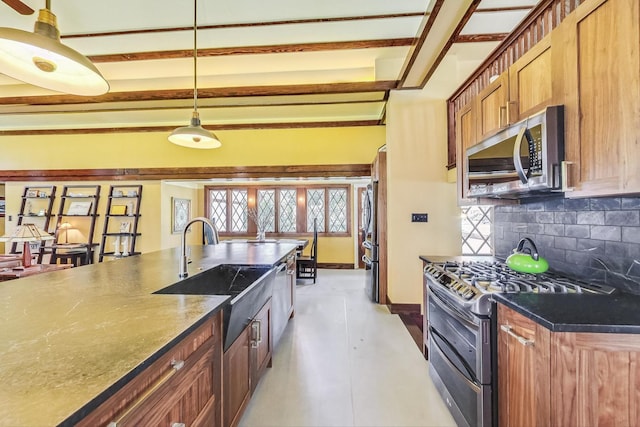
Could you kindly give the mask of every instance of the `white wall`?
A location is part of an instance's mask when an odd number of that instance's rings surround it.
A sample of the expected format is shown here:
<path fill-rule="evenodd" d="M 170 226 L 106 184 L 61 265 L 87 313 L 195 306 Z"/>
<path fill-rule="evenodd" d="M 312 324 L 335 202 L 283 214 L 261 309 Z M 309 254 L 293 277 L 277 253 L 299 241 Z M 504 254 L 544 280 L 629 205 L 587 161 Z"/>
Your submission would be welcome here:
<path fill-rule="evenodd" d="M 422 265 L 418 255 L 458 255 L 461 251 L 460 210 L 457 206 L 455 183 L 447 183 L 447 113 L 445 100 L 428 98 L 420 91 L 392 91 L 387 109 L 387 126 L 388 198 L 387 202 L 388 216 L 388 296 L 393 304 L 422 303 Z M 428 213 L 428 223 L 411 223 L 411 213 Z"/>

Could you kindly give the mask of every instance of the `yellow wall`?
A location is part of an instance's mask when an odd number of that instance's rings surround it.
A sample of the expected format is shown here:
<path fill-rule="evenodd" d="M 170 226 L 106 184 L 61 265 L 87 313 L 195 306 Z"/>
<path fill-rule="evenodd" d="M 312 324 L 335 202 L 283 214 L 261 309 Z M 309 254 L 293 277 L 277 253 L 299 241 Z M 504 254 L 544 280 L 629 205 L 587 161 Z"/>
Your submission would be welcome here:
<path fill-rule="evenodd" d="M 0 159 L 0 170 L 43 169 L 158 167 L 178 167 L 337 164 L 354 164 L 371 163 L 378 147 L 384 144 L 385 129 L 382 125 L 372 127 L 250 130 L 216 132 L 224 144 L 221 148 L 213 150 L 195 150 L 174 145 L 168 142 L 166 133 L 151 133 L 32 136 L 1 136 L 2 152 Z"/>
<path fill-rule="evenodd" d="M 371 164 L 379 147 L 385 143 L 385 126 L 369 127 L 259 130 L 246 130 L 217 132 L 224 145 L 218 150 L 193 150 L 169 144 L 166 133 L 149 133 L 86 135 L 19 136 L 1 136 L 2 152 L 0 159 L 0 169 L 15 170 L 159 167 L 242 166 L 336 164 Z M 138 182 L 144 185 L 141 210 L 140 229 L 142 234 L 137 249 L 145 252 L 179 245 L 179 235 L 171 233 L 171 197 L 192 199 L 192 217 L 204 213 L 202 185 L 191 187 L 156 180 Z M 319 263 L 354 263 L 354 243 L 357 233 L 353 226 L 351 238 L 319 239 Z M 35 185 L 39 183 L 9 182 L 7 186 L 7 213 L 14 214 L 13 221 L 6 224 L 11 231 L 15 227 L 20 198 L 25 185 Z M 98 212 L 104 213 L 109 182 L 95 182 L 104 186 Z M 189 243 L 200 243 L 201 228 L 198 224 L 188 236 Z M 100 242 L 104 215 L 98 219 L 93 242 Z M 67 182 L 50 182 L 43 185 L 58 185 L 58 195 Z M 57 200 L 53 212 L 57 212 Z M 53 218 L 51 228 L 56 223 Z"/>
<path fill-rule="evenodd" d="M 387 110 L 387 152 L 388 194 L 387 206 L 388 212 L 388 296 L 393 303 L 422 303 L 422 265 L 418 255 L 446 255 L 459 254 L 461 250 L 460 212 L 457 203 L 455 183 L 449 183 L 447 177 L 447 129 L 446 104 L 444 100 L 433 100 L 426 98 L 418 91 L 392 92 Z M 427 223 L 411 223 L 411 213 L 426 213 L 430 216 Z"/>

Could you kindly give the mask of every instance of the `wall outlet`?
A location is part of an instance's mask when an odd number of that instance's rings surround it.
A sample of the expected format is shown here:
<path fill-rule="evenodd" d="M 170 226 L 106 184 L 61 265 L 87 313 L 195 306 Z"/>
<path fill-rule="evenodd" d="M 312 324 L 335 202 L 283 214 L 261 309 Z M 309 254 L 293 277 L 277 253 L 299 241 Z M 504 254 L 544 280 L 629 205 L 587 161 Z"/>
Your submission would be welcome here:
<path fill-rule="evenodd" d="M 426 213 L 412 213 L 411 220 L 411 222 L 428 222 L 428 214 Z"/>

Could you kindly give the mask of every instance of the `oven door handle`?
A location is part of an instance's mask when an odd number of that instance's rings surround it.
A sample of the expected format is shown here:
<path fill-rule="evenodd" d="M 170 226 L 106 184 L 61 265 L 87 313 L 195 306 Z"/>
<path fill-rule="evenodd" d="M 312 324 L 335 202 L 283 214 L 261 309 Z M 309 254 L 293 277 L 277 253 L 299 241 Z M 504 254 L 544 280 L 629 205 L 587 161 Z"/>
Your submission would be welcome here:
<path fill-rule="evenodd" d="M 468 383 L 468 385 L 472 387 L 474 391 L 479 392 L 479 388 L 478 384 L 472 381 L 459 371 L 457 367 L 451 362 L 444 352 L 440 346 L 437 341 L 433 340 L 432 342 L 442 358 L 449 366 L 454 372 L 458 373 L 461 379 Z M 465 369 L 471 378 L 476 378 L 472 371 L 468 365 L 455 349 L 450 349 L 455 353 Z M 436 331 L 430 327 L 429 332 L 434 334 L 438 336 L 442 341 L 446 343 L 446 340 Z"/>
<path fill-rule="evenodd" d="M 459 320 L 467 325 L 475 331 L 479 331 L 480 327 L 475 323 L 468 318 L 465 314 L 454 308 L 437 294 L 434 290 L 430 288 L 429 296 L 433 296 L 438 303 L 438 306 L 448 314 L 453 317 Z"/>

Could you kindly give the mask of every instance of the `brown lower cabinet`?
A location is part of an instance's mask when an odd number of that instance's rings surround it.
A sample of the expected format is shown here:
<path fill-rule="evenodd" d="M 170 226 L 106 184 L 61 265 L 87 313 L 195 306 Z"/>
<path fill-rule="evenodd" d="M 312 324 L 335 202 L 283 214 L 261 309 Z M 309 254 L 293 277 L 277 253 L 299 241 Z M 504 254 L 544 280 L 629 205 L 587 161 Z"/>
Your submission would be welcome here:
<path fill-rule="evenodd" d="M 505 306 L 498 303 L 498 383 L 499 423 L 500 427 L 551 426 L 623 426 L 640 425 L 640 335 L 628 334 L 577 332 L 553 332 Z"/>
<path fill-rule="evenodd" d="M 244 410 L 264 371 L 271 363 L 273 341 L 271 329 L 271 299 L 261 309 L 230 347 L 224 353 L 223 359 L 224 369 L 223 379 L 224 397 L 224 426 L 237 426 Z"/>
<path fill-rule="evenodd" d="M 221 384 L 222 372 L 222 312 L 219 312 L 150 366 L 77 424 L 77 426 L 100 426 L 115 425 L 119 427 L 134 426 L 165 426 L 184 425 L 194 427 L 222 426 Z"/>

